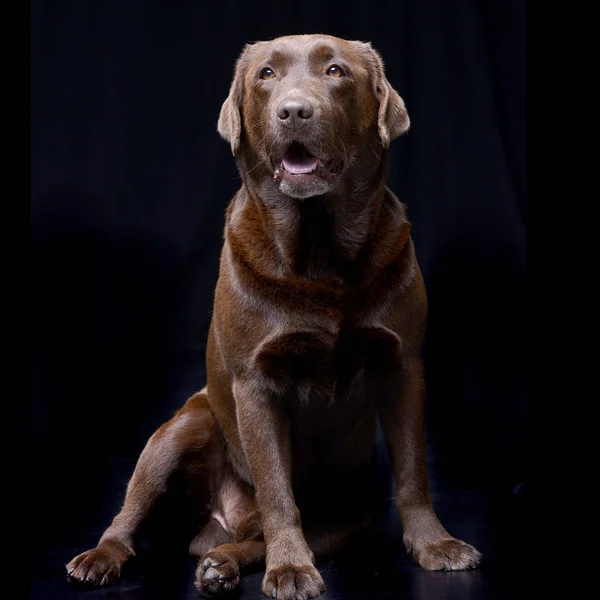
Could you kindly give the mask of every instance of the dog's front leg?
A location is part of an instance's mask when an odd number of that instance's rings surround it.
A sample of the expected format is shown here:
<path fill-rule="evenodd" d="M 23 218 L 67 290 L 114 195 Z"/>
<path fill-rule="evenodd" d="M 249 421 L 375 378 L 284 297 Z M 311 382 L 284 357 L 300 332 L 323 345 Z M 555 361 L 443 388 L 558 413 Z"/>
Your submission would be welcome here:
<path fill-rule="evenodd" d="M 459 570 L 476 567 L 480 561 L 481 555 L 475 548 L 451 536 L 441 524 L 433 509 L 429 488 L 426 459 L 425 420 L 425 390 L 421 358 L 415 357 L 405 360 L 400 394 L 389 393 L 382 396 L 380 400 L 379 412 L 396 482 L 396 500 L 403 524 L 405 545 L 425 570 Z"/>
<path fill-rule="evenodd" d="M 325 590 L 324 582 L 313 564 L 314 558 L 302 532 L 300 514 L 296 505 L 292 489 L 290 422 L 281 398 L 275 397 L 250 380 L 233 384 L 239 430 L 257 494 L 257 498 L 262 517 L 264 536 L 266 544 L 266 572 L 261 588 L 265 595 L 283 600 L 291 600 L 316 597 Z"/>

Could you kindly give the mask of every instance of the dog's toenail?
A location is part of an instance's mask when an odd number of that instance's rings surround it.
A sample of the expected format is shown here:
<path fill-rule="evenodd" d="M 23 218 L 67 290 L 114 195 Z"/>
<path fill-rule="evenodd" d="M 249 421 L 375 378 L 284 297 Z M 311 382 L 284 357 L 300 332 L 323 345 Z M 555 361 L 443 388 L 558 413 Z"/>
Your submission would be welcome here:
<path fill-rule="evenodd" d="M 215 579 L 220 576 L 219 575 L 219 574 L 216 570 L 211 567 L 212 568 L 208 568 L 203 577 L 203 578 L 207 580 L 211 580 Z"/>
<path fill-rule="evenodd" d="M 209 585 L 205 588 L 210 594 L 215 595 L 219 594 L 221 591 L 220 587 L 216 585 Z"/>

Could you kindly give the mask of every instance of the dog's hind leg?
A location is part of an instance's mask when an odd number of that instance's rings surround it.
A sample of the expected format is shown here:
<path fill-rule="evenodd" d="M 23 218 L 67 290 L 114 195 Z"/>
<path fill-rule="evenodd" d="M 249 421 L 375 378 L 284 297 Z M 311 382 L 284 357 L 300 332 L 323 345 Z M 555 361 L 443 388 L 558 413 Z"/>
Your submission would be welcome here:
<path fill-rule="evenodd" d="M 239 583 L 241 569 L 251 565 L 264 564 L 266 557 L 266 546 L 263 535 L 259 511 L 253 511 L 237 527 L 234 543 L 224 543 L 210 550 L 201 558 L 196 574 L 196 586 L 203 595 L 213 597 L 225 591 L 232 591 Z M 316 557 L 325 557 L 342 548 L 355 533 L 364 529 L 369 523 L 367 516 L 327 528 L 321 527 L 307 530 L 305 535 L 311 550 Z M 301 572 L 296 575 L 296 581 L 287 581 L 282 577 L 277 583 L 277 597 L 287 599 L 296 597 L 295 589 L 300 589 L 306 598 L 318 596 L 318 590 L 310 590 L 310 579 Z M 227 533 L 221 528 L 222 533 Z"/>
<path fill-rule="evenodd" d="M 201 531 L 197 539 L 203 538 L 203 543 L 196 541 L 195 550 L 204 550 L 195 554 L 201 558 L 196 573 L 195 585 L 202 594 L 211 597 L 217 595 L 223 591 L 233 590 L 239 583 L 241 569 L 249 565 L 264 563 L 266 554 L 266 547 L 263 536 L 260 514 L 255 508 L 254 498 L 241 492 L 233 505 L 231 490 L 229 490 L 229 509 L 234 508 L 238 517 L 235 523 L 235 543 L 214 544 L 216 537 L 215 530 L 220 526 L 222 534 L 230 535 L 229 543 L 232 536 L 214 519 Z M 226 515 L 231 517 L 231 509 Z M 206 543 L 211 536 L 210 542 Z"/>
<path fill-rule="evenodd" d="M 187 472 L 191 471 L 194 479 L 201 482 L 205 489 L 203 493 L 205 503 L 210 504 L 210 480 L 217 465 L 220 449 L 220 433 L 215 419 L 209 407 L 205 389 L 190 398 L 171 420 L 161 426 L 150 438 L 140 456 L 128 485 L 123 506 L 101 538 L 97 547 L 75 557 L 65 566 L 72 581 L 100 585 L 116 582 L 119 578 L 123 564 L 135 554 L 136 539 L 141 526 L 151 513 L 157 502 L 166 493 L 170 476 L 182 468 Z"/>
<path fill-rule="evenodd" d="M 211 518 L 201 529 L 199 533 L 194 538 L 190 544 L 189 549 L 189 553 L 198 558 L 202 557 L 211 550 L 221 545 L 232 541 L 232 535 L 224 529 L 220 522 L 216 518 Z"/>

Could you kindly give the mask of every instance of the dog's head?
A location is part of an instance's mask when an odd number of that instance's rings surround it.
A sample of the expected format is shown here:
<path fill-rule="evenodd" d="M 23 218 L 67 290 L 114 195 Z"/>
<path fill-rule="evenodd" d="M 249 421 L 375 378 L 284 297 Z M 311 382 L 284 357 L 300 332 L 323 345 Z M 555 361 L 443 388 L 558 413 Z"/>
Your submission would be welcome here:
<path fill-rule="evenodd" d="M 361 154 L 366 153 L 379 157 L 383 148 L 409 128 L 409 120 L 403 100 L 387 80 L 380 55 L 367 43 L 350 41 L 324 35 L 303 35 L 283 37 L 246 46 L 237 63 L 229 95 L 222 107 L 218 124 L 219 134 L 230 143 L 234 156 L 242 149 L 252 154 L 253 162 L 268 169 L 284 194 L 297 198 L 321 195 L 332 189 L 343 174 L 352 169 Z"/>

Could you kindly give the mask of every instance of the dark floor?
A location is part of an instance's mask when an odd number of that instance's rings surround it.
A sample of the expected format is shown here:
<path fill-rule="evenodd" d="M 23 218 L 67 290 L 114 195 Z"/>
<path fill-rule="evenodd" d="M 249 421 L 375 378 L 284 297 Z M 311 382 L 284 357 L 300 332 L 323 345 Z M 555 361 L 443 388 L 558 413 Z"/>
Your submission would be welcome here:
<path fill-rule="evenodd" d="M 321 600 L 371 600 L 397 598 L 408 600 L 474 600 L 527 598 L 524 565 L 527 516 L 527 494 L 525 489 L 491 490 L 458 488 L 432 469 L 431 479 L 434 504 L 441 520 L 452 534 L 476 546 L 485 555 L 481 568 L 470 572 L 426 572 L 413 564 L 403 548 L 400 520 L 393 505 L 389 483 L 375 493 L 382 493 L 382 508 L 379 520 L 342 553 L 318 564 L 328 589 Z M 148 550 L 139 555 L 121 584 L 100 589 L 87 590 L 72 586 L 66 579 L 64 564 L 77 554 L 94 546 L 122 498 L 124 486 L 133 463 L 128 459 L 110 463 L 98 477 L 103 484 L 103 494 L 99 497 L 96 490 L 83 490 L 77 487 L 77 477 L 72 477 L 73 488 L 70 493 L 72 516 L 66 524 L 50 523 L 47 534 L 33 554 L 30 600 L 139 600 L 146 599 L 169 600 L 197 599 L 198 595 L 193 585 L 195 564 L 189 557 L 171 554 L 168 558 Z M 262 573 L 258 571 L 243 576 L 236 598 L 259 599 Z M 82 498 L 88 495 L 91 503 L 82 506 Z"/>

